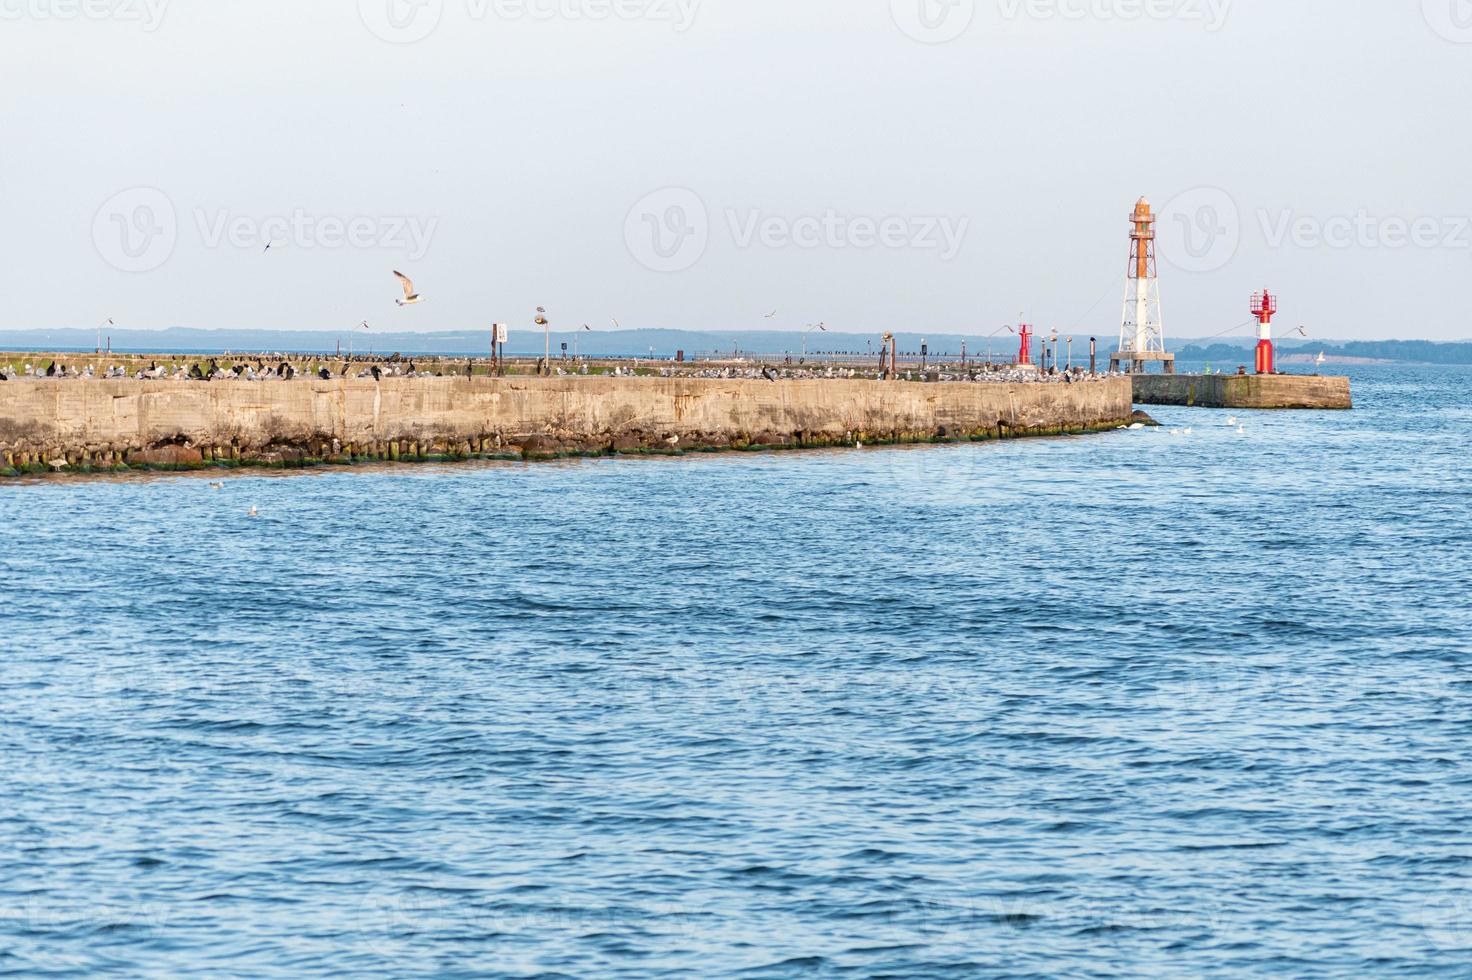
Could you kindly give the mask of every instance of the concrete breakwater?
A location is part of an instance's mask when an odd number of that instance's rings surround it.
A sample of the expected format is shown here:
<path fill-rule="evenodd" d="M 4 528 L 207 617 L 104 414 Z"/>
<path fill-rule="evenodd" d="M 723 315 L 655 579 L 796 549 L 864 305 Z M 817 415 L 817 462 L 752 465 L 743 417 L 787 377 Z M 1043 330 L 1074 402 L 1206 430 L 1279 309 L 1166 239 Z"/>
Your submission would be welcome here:
<path fill-rule="evenodd" d="M 111 470 L 127 467 L 182 468 L 207 465 L 271 465 L 411 459 L 503 458 L 544 459 L 558 456 L 966 440 L 1097 431 L 1128 423 L 1133 408 L 1128 378 L 1106 378 L 1069 384 L 915 383 L 850 380 L 768 381 L 601 377 L 445 378 L 195 382 L 118 380 L 19 380 L 0 384 L 0 470 L 11 472 Z"/>
<path fill-rule="evenodd" d="M 1134 400 L 1139 404 L 1251 410 L 1260 409 L 1303 409 L 1348 410 L 1353 408 L 1350 380 L 1346 377 L 1307 375 L 1154 375 L 1132 375 Z"/>

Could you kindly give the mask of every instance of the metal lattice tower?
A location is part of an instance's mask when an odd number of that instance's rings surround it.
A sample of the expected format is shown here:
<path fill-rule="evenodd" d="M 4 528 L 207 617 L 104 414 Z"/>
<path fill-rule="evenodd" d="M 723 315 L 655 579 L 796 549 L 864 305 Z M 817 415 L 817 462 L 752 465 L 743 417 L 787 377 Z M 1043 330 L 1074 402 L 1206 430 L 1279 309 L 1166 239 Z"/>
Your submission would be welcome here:
<path fill-rule="evenodd" d="M 1127 362 L 1130 373 L 1142 372 L 1150 361 L 1160 361 L 1168 373 L 1174 372 L 1174 356 L 1166 351 L 1160 299 L 1156 246 L 1156 219 L 1147 200 L 1142 197 L 1137 203 L 1131 217 L 1131 248 L 1127 278 L 1119 348 L 1111 358 L 1111 369 L 1117 369 Z"/>

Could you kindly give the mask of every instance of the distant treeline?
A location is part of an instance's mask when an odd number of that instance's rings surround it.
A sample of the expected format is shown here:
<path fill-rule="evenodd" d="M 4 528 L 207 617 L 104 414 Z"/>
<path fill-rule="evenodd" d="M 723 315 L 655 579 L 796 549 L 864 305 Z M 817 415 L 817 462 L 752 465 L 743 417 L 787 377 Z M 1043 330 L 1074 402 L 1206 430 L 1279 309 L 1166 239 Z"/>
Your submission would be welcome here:
<path fill-rule="evenodd" d="M 131 330 L 113 327 L 99 339 L 116 351 L 221 353 L 273 351 L 332 354 L 337 351 L 384 355 L 399 352 L 408 355 L 487 355 L 489 348 L 488 330 L 414 333 L 382 331 L 203 330 L 177 327 L 164 330 Z M 555 357 L 564 351 L 595 357 L 630 356 L 724 353 L 760 354 L 839 353 L 878 357 L 879 334 L 830 331 L 693 331 L 658 329 L 631 329 L 552 332 L 549 339 L 533 329 L 512 329 L 507 354 L 539 355 L 549 342 Z M 1286 351 L 1331 357 L 1439 364 L 1472 364 L 1472 342 L 1441 343 L 1421 340 L 1323 342 L 1290 340 L 1279 346 Z M 1018 339 L 1010 333 L 989 337 L 927 332 L 896 332 L 901 354 L 912 356 L 926 350 L 930 355 L 1011 358 L 1018 353 Z M 0 350 L 91 351 L 99 340 L 96 329 L 0 330 Z M 1173 348 L 1179 359 L 1229 367 L 1250 362 L 1254 339 L 1228 338 L 1208 344 L 1178 340 Z M 1088 336 L 1074 335 L 1073 357 L 1087 357 Z M 1099 336 L 1099 353 L 1104 359 L 1115 346 L 1113 336 Z M 1034 338 L 1034 352 L 1043 340 Z"/>
<path fill-rule="evenodd" d="M 1295 353 L 1317 354 L 1321 351 L 1329 358 L 1351 358 L 1402 362 L 1457 365 L 1472 364 L 1472 342 L 1436 342 L 1420 340 L 1386 340 L 1382 341 L 1352 341 L 1336 343 L 1292 342 L 1280 344 L 1280 350 Z M 1190 361 L 1220 362 L 1239 361 L 1250 353 L 1254 341 L 1217 342 L 1207 346 L 1192 344 L 1176 351 L 1178 359 Z"/>
<path fill-rule="evenodd" d="M 555 356 L 565 351 L 595 357 L 670 357 L 683 350 L 688 355 L 713 352 L 766 354 L 837 353 L 878 356 L 880 332 L 863 334 L 814 329 L 806 331 L 693 331 L 662 329 L 604 329 L 552 332 L 548 338 L 539 330 L 513 327 L 506 350 L 511 355 L 540 355 L 548 344 Z M 112 327 L 99 339 L 116 351 L 199 352 L 203 353 L 272 351 L 331 354 L 337 351 L 386 354 L 394 352 L 418 355 L 487 355 L 490 343 L 488 330 L 411 333 L 376 329 L 323 332 L 283 330 L 204 330 L 178 327 L 161 330 L 131 330 Z M 896 333 L 901 354 L 919 354 L 923 347 L 934 356 L 957 356 L 965 349 L 969 356 L 979 357 L 991 350 L 999 357 L 1017 354 L 1018 340 L 1010 335 L 993 338 L 937 333 Z M 0 350 L 93 350 L 99 341 L 96 329 L 0 330 Z"/>

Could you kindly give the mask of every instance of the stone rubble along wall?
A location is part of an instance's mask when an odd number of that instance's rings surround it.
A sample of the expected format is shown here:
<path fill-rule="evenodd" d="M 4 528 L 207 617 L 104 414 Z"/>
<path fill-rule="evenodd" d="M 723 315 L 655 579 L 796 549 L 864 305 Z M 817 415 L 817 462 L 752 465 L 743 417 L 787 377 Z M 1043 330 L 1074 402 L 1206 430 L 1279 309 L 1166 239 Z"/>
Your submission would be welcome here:
<path fill-rule="evenodd" d="M 449 378 L 199 382 L 115 380 L 29 380 L 0 383 L 0 471 L 49 469 L 63 458 L 70 468 L 167 467 L 227 463 L 292 464 L 310 460 L 490 457 L 549 458 L 561 455 L 933 441 L 1092 431 L 1127 423 L 1132 410 L 1130 380 L 1120 378 L 1064 384 L 924 383 L 831 380 L 769 381 L 598 377 L 477 379 Z"/>

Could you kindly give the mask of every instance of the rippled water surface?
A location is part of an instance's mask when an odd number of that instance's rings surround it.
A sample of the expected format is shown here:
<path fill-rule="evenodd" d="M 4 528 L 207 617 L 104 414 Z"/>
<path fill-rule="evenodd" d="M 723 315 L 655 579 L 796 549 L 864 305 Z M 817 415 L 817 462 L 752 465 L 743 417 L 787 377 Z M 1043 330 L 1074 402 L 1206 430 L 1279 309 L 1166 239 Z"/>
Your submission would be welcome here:
<path fill-rule="evenodd" d="M 1159 409 L 1168 430 L 1000 444 L 554 464 L 392 468 L 217 476 L 0 483 L 3 725 L 0 730 L 0 973 L 144 975 L 873 976 L 1465 976 L 1472 972 L 1472 662 L 1468 370 L 1359 368 L 1356 413 L 1242 414 L 1243 435 L 1218 411 Z"/>

